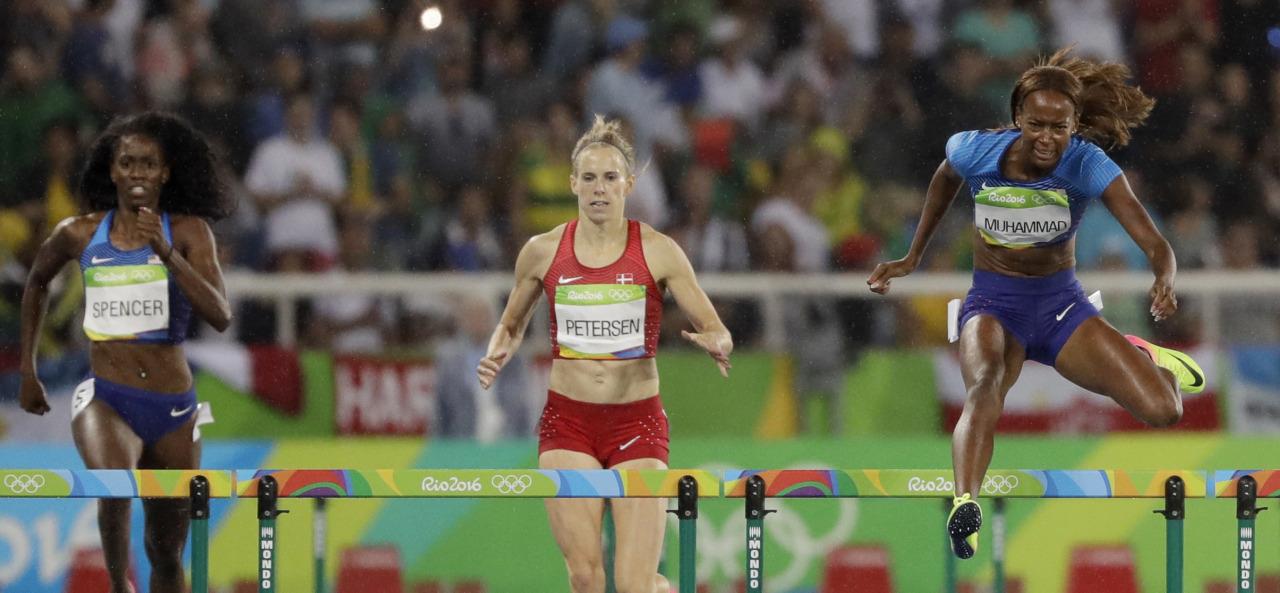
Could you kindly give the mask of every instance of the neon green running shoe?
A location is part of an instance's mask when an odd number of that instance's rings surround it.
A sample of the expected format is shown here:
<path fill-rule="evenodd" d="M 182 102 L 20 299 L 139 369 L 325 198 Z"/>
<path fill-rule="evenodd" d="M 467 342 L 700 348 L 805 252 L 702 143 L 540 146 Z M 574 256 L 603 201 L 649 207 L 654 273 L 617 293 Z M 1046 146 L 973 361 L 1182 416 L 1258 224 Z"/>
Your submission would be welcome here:
<path fill-rule="evenodd" d="M 955 498 L 953 506 L 947 521 L 947 528 L 953 553 L 960 559 L 967 559 L 975 556 L 978 546 L 978 533 L 982 524 L 982 511 L 980 506 L 976 501 L 972 500 L 968 492 L 959 497 Z"/>
<path fill-rule="evenodd" d="M 1157 366 L 1171 371 L 1178 380 L 1180 389 L 1189 394 L 1195 394 L 1201 392 L 1205 387 L 1206 383 L 1204 374 L 1199 365 L 1190 357 L 1184 353 L 1171 349 L 1158 346 L 1136 336 L 1125 335 L 1129 342 L 1146 353 Z"/>

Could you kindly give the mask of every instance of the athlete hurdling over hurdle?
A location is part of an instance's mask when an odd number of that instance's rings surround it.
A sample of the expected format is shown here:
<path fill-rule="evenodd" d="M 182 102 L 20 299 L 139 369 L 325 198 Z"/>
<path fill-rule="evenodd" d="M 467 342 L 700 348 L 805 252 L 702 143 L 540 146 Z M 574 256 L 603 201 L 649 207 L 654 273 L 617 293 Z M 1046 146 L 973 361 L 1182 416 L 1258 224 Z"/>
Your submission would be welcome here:
<path fill-rule="evenodd" d="M 91 373 L 74 393 L 72 429 L 76 447 L 88 469 L 198 469 L 201 450 L 197 425 L 213 418 L 198 401 L 182 344 L 193 311 L 220 332 L 230 324 L 232 316 L 216 254 L 215 241 L 207 221 L 226 217 L 233 205 L 216 176 L 211 148 L 193 128 L 173 115 L 146 113 L 113 122 L 92 145 L 80 182 L 80 192 L 93 212 L 63 220 L 38 250 L 22 301 L 20 405 L 28 412 L 41 415 L 51 409 L 36 371 L 36 344 L 51 281 L 67 262 L 78 261 L 84 278 L 86 311 L 83 326 L 91 342 Z M 150 590 L 157 593 L 178 593 L 185 590 L 182 558 L 189 525 L 189 498 L 144 499 L 145 548 L 152 567 Z M 100 499 L 98 523 L 113 593 L 129 593 L 130 499 Z"/>
<path fill-rule="evenodd" d="M 477 369 L 479 383 L 488 388 L 522 340 L 535 305 L 544 291 L 550 306 L 550 327 L 554 358 L 547 402 L 539 424 L 539 467 L 545 469 L 666 469 L 668 459 L 668 422 L 659 397 L 659 379 L 655 360 L 664 290 L 669 290 L 697 330 L 681 332 L 686 340 L 708 352 L 727 378 L 733 340 L 698 283 L 687 257 L 674 241 L 645 224 L 624 218 L 624 205 L 636 177 L 635 151 L 620 132 L 619 123 L 597 116 L 591 129 L 579 139 L 573 153 L 570 186 L 578 201 L 578 218 L 533 238 L 522 248 L 515 265 L 516 282 L 487 351 Z M 664 499 L 610 499 L 617 537 L 613 578 L 620 593 L 668 593 L 671 585 L 657 571 L 666 524 Z M 573 593 L 602 593 L 605 589 L 601 542 L 603 499 L 546 499 L 551 528 L 566 564 Z"/>
<path fill-rule="evenodd" d="M 1175 255 L 1134 194 L 1123 172 L 1098 146 L 1126 145 L 1132 128 L 1143 123 L 1155 102 L 1127 83 L 1128 67 L 1067 57 L 1068 47 L 1023 73 L 1013 88 L 1011 99 L 1012 128 L 958 133 L 947 142 L 946 155 L 928 187 L 924 212 L 906 258 L 877 265 L 867 282 L 874 293 L 887 294 L 892 279 L 909 274 L 918 266 L 929 241 L 963 182 L 975 203 L 973 285 L 960 311 L 960 358 L 968 399 L 953 435 L 955 499 L 947 524 L 953 550 L 961 559 L 974 556 L 982 516 L 976 497 L 992 456 L 994 432 L 1005 398 L 1027 359 L 1054 366 L 1063 377 L 1088 390 L 1108 396 L 1153 428 L 1178 423 L 1183 411 L 1180 390 L 1195 394 L 1206 386 L 1202 371 L 1189 356 L 1116 331 L 1089 301 L 1075 275 L 1074 234 L 1089 203 L 1099 197 L 1149 259 L 1156 280 L 1149 292 L 1154 320 L 1164 320 L 1178 309 L 1173 287 L 1176 270 Z"/>

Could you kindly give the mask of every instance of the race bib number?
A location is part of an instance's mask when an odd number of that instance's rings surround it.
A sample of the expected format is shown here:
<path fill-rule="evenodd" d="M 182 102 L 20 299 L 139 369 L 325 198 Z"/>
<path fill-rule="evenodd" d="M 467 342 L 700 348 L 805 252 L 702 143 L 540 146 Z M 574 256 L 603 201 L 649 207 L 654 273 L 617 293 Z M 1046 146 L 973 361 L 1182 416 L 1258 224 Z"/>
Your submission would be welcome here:
<path fill-rule="evenodd" d="M 87 336 L 94 341 L 125 339 L 135 339 L 148 332 L 169 329 L 169 280 L 167 267 L 160 265 L 133 265 L 89 268 L 85 270 L 85 315 L 83 327 Z"/>
<path fill-rule="evenodd" d="M 1067 232 L 1072 224 L 1068 198 L 1064 192 L 1059 190 L 1039 190 L 1011 187 L 989 187 L 984 183 L 982 189 L 975 197 L 975 226 L 988 243 L 1013 248 L 1023 248 L 1049 242 Z"/>
<path fill-rule="evenodd" d="M 639 358 L 645 354 L 644 339 L 646 287 L 641 285 L 609 284 L 560 286 L 556 287 L 555 302 L 557 340 L 561 358 L 618 359 Z"/>

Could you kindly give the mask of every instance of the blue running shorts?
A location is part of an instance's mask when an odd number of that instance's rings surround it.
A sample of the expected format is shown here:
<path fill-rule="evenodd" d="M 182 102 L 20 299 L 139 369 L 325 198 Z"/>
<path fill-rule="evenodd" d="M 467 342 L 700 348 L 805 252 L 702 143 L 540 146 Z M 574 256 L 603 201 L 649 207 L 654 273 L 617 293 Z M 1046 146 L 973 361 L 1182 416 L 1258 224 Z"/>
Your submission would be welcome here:
<path fill-rule="evenodd" d="M 187 422 L 198 410 L 197 397 L 194 386 L 183 394 L 164 394 L 127 386 L 100 379 L 91 374 L 75 390 L 73 401 L 73 415 L 84 409 L 92 399 L 101 399 L 119 414 L 146 445 L 150 445 Z"/>
<path fill-rule="evenodd" d="M 1083 288 L 1074 275 L 1074 268 L 1045 277 L 1013 277 L 978 270 L 974 271 L 973 284 L 964 301 L 960 313 L 960 329 L 974 316 L 986 314 L 995 317 L 1024 347 L 1027 359 L 1053 367 L 1060 351 L 1079 325 L 1089 318 L 1100 314 L 1089 300 Z"/>

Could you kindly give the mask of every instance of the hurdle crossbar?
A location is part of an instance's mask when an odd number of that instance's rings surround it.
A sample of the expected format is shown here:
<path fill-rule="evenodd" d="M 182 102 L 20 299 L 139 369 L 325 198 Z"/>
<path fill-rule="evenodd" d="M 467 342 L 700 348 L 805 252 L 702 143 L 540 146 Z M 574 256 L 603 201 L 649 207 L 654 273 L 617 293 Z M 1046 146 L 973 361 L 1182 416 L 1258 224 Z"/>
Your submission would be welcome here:
<path fill-rule="evenodd" d="M 697 482 L 697 495 L 702 498 L 721 496 L 719 474 L 705 470 L 486 470 L 470 469 L 448 470 L 237 470 L 237 496 L 257 496 L 258 479 L 269 474 L 278 482 L 280 497 L 367 498 L 398 498 L 407 497 L 440 498 L 665 498 L 680 496 L 680 479 L 691 475 Z"/>
<path fill-rule="evenodd" d="M 1229 485 L 1212 482 L 1210 472 L 1199 470 L 997 470 L 986 472 L 979 496 L 1009 498 L 1164 498 L 1166 479 L 1177 475 L 1187 484 L 1186 497 L 1213 498 L 1218 491 L 1234 490 Z M 758 476 L 764 481 L 765 497 L 788 498 L 949 498 L 955 495 L 952 470 L 861 469 L 857 470 L 729 470 L 724 473 L 724 497 L 737 498 L 746 497 L 748 477 Z"/>
<path fill-rule="evenodd" d="M 939 469 L 767 470 L 649 470 L 409 469 L 89 470 L 53 469 L 0 469 L 0 498 L 141 498 L 190 497 L 193 501 L 193 591 L 207 591 L 207 541 L 208 499 L 213 498 L 258 497 L 260 519 L 270 520 L 273 533 L 277 498 L 313 498 L 319 503 L 328 498 L 677 498 L 680 504 L 673 512 L 680 519 L 681 589 L 693 588 L 695 580 L 697 498 L 748 498 L 748 556 L 757 549 L 758 575 L 763 576 L 763 523 L 766 498 L 951 498 L 954 493 L 953 472 Z M 1185 513 L 1182 498 L 1235 498 L 1251 516 L 1241 516 L 1241 538 L 1248 536 L 1252 550 L 1252 515 L 1263 508 L 1253 506 L 1254 499 L 1280 498 L 1280 470 L 1023 470 L 987 470 L 978 496 L 989 498 L 1165 498 L 1168 529 L 1167 544 L 1169 550 L 1168 591 L 1181 591 L 1181 526 Z M 1242 558 L 1241 583 L 1249 577 Z M 323 574 L 323 559 L 318 559 L 317 574 Z M 262 517 L 263 508 L 270 509 L 270 517 Z M 764 579 L 756 579 L 754 592 Z"/>

